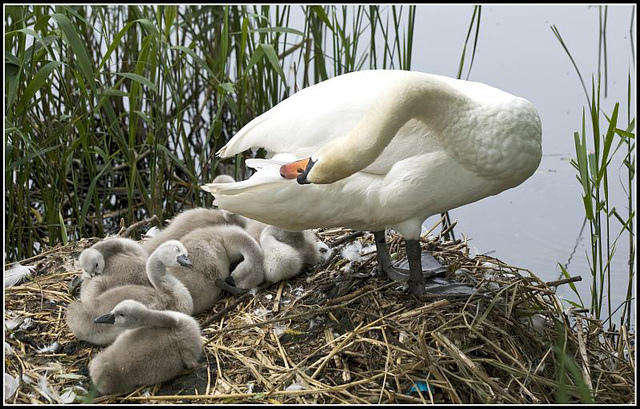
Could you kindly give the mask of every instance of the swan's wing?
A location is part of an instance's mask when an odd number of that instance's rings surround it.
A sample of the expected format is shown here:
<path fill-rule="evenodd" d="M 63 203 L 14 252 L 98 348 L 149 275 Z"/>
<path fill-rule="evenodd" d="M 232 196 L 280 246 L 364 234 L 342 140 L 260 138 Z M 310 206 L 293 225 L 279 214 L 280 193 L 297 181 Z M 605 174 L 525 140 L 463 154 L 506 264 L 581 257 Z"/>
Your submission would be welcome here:
<path fill-rule="evenodd" d="M 376 70 L 356 72 L 336 77 L 303 89 L 283 101 L 271 109 L 254 119 L 241 129 L 218 153 L 223 158 L 229 157 L 248 149 L 261 147 L 272 153 L 288 153 L 301 157 L 308 157 L 334 138 L 344 136 L 354 127 L 389 84 L 397 80 L 397 71 Z"/>

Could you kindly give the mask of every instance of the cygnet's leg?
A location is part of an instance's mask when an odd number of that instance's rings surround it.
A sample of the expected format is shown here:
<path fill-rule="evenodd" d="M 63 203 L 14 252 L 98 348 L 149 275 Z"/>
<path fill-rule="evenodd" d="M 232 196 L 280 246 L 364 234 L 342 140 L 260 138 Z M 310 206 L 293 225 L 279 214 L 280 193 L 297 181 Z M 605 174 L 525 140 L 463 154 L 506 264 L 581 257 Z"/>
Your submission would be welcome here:
<path fill-rule="evenodd" d="M 376 247 L 376 251 L 378 263 L 378 269 L 386 273 L 389 278 L 395 281 L 404 282 L 409 281 L 410 274 L 398 270 L 392 266 L 391 258 L 386 244 L 385 231 L 375 231 L 374 236 Z"/>

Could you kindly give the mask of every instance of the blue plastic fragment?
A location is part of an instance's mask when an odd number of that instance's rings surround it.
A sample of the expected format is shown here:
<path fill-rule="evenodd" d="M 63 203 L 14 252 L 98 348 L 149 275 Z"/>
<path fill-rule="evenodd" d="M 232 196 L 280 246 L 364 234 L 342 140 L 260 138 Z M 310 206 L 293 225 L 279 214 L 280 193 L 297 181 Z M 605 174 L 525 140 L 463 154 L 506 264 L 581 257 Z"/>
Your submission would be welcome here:
<path fill-rule="evenodd" d="M 413 385 L 412 385 L 408 392 L 405 394 L 409 395 L 414 392 L 420 391 L 421 392 L 426 392 L 430 391 L 433 395 L 435 392 L 434 388 L 427 383 L 423 381 L 418 381 Z"/>

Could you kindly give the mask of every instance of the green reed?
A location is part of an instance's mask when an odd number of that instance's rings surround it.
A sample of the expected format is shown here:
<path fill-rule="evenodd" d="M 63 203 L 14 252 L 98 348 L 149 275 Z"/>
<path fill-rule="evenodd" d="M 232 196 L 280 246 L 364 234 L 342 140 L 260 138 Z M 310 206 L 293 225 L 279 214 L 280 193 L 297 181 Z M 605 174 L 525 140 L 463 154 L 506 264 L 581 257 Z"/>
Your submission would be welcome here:
<path fill-rule="evenodd" d="M 585 215 L 590 231 L 590 254 L 587 254 L 591 275 L 590 310 L 595 317 L 609 323 L 611 330 L 613 315 L 622 307 L 622 312 L 620 324 L 629 327 L 631 323 L 631 307 L 633 299 L 633 279 L 635 272 L 635 259 L 633 182 L 635 175 L 635 118 L 631 118 L 632 77 L 628 78 L 627 117 L 626 125 L 620 125 L 620 103 L 616 102 L 611 112 L 605 112 L 601 104 L 601 76 L 599 71 L 596 79 L 592 80 L 590 97 L 585 86 L 582 76 L 557 27 L 552 25 L 551 29 L 569 57 L 583 86 L 587 99 L 588 114 L 583 113 L 581 130 L 574 133 L 574 143 L 577 157 L 570 162 L 577 172 L 577 178 L 582 187 L 582 198 Z M 619 306 L 612 306 L 612 274 L 618 278 L 621 273 L 612 271 L 611 264 L 615 254 L 618 241 L 625 233 L 629 239 L 627 295 L 625 301 Z M 622 204 L 627 208 L 626 213 L 617 209 L 610 199 L 610 175 L 613 169 L 626 169 L 627 182 L 626 187 L 627 202 Z M 605 72 L 606 79 L 606 6 L 604 20 L 600 18 L 600 42 L 598 62 L 598 70 L 601 66 L 601 50 L 604 50 Z M 563 275 L 569 276 L 566 268 L 560 265 Z M 570 286 L 582 302 L 575 286 Z M 618 153 L 624 145 L 627 151 Z M 590 131 L 587 130 L 586 121 L 590 126 Z"/>
<path fill-rule="evenodd" d="M 9 261 L 31 257 L 49 246 L 87 236 L 101 236 L 116 229 L 122 218 L 126 225 L 155 214 L 161 220 L 191 206 L 211 206 L 212 197 L 198 188 L 222 172 L 242 179 L 246 177 L 242 154 L 233 161 L 219 162 L 214 153 L 247 122 L 301 88 L 345 72 L 370 68 L 411 68 L 415 6 L 137 6 L 32 6 L 7 6 L 5 24 L 5 173 L 6 253 Z M 303 30 L 290 28 L 293 11 L 301 10 L 304 19 Z"/>

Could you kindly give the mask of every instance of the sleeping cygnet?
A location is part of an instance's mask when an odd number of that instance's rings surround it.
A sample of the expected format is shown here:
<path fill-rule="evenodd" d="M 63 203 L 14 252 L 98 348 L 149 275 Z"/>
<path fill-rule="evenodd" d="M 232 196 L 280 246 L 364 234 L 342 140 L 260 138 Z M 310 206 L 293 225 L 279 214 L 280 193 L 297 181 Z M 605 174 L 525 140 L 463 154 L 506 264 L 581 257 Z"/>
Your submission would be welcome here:
<path fill-rule="evenodd" d="M 123 393 L 145 385 L 151 385 L 166 381 L 180 374 L 183 370 L 196 368 L 202 351 L 202 341 L 198 324 L 191 316 L 175 311 L 164 311 L 148 309 L 145 305 L 133 300 L 124 300 L 116 305 L 110 312 L 95 319 L 96 325 L 117 327 L 123 331 L 111 345 L 98 354 L 89 364 L 90 377 L 101 394 Z"/>
<path fill-rule="evenodd" d="M 146 251 L 151 252 L 156 249 L 159 245 L 168 240 L 181 240 L 183 236 L 198 228 L 230 223 L 234 223 L 235 215 L 222 210 L 203 208 L 195 208 L 183 212 L 173 218 L 167 226 L 150 239 L 141 244 Z"/>
<path fill-rule="evenodd" d="M 157 248 L 149 257 L 146 264 L 146 270 L 150 281 L 153 287 L 137 285 L 128 285 L 111 288 L 92 300 L 70 303 L 67 312 L 67 324 L 78 339 L 101 345 L 111 344 L 123 330 L 117 327 L 99 325 L 94 323 L 94 319 L 109 312 L 120 302 L 127 299 L 132 299 L 140 302 L 152 309 L 167 309 L 191 314 L 193 310 L 193 301 L 187 288 L 167 271 L 167 267 L 191 265 L 186 249 L 180 241 L 172 240 L 166 242 Z"/>
<path fill-rule="evenodd" d="M 236 294 L 245 292 L 262 283 L 264 278 L 263 267 L 263 254 L 258 243 L 253 239 L 239 226 L 231 225 L 219 225 L 197 229 L 181 238 L 182 242 L 188 250 L 193 266 L 188 269 L 178 266 L 170 268 L 170 273 L 179 279 L 188 289 L 193 299 L 194 307 L 193 314 L 197 314 L 211 307 L 217 301 L 222 289 L 228 289 Z M 230 268 L 237 263 L 232 272 Z"/>
<path fill-rule="evenodd" d="M 264 268 L 265 280 L 272 283 L 291 278 L 299 274 L 304 266 L 317 264 L 320 260 L 321 256 L 316 242 L 314 233 L 308 230 L 302 231 L 290 231 L 281 229 L 274 226 L 268 226 L 262 232 L 260 238 L 260 242 L 264 255 Z"/>
<path fill-rule="evenodd" d="M 80 293 L 81 300 L 85 301 L 93 299 L 105 291 L 116 286 L 131 284 L 151 286 L 145 267 L 148 254 L 141 245 L 132 240 L 118 237 L 112 237 L 99 242 L 81 253 L 78 261 L 83 271 L 83 278 Z"/>

